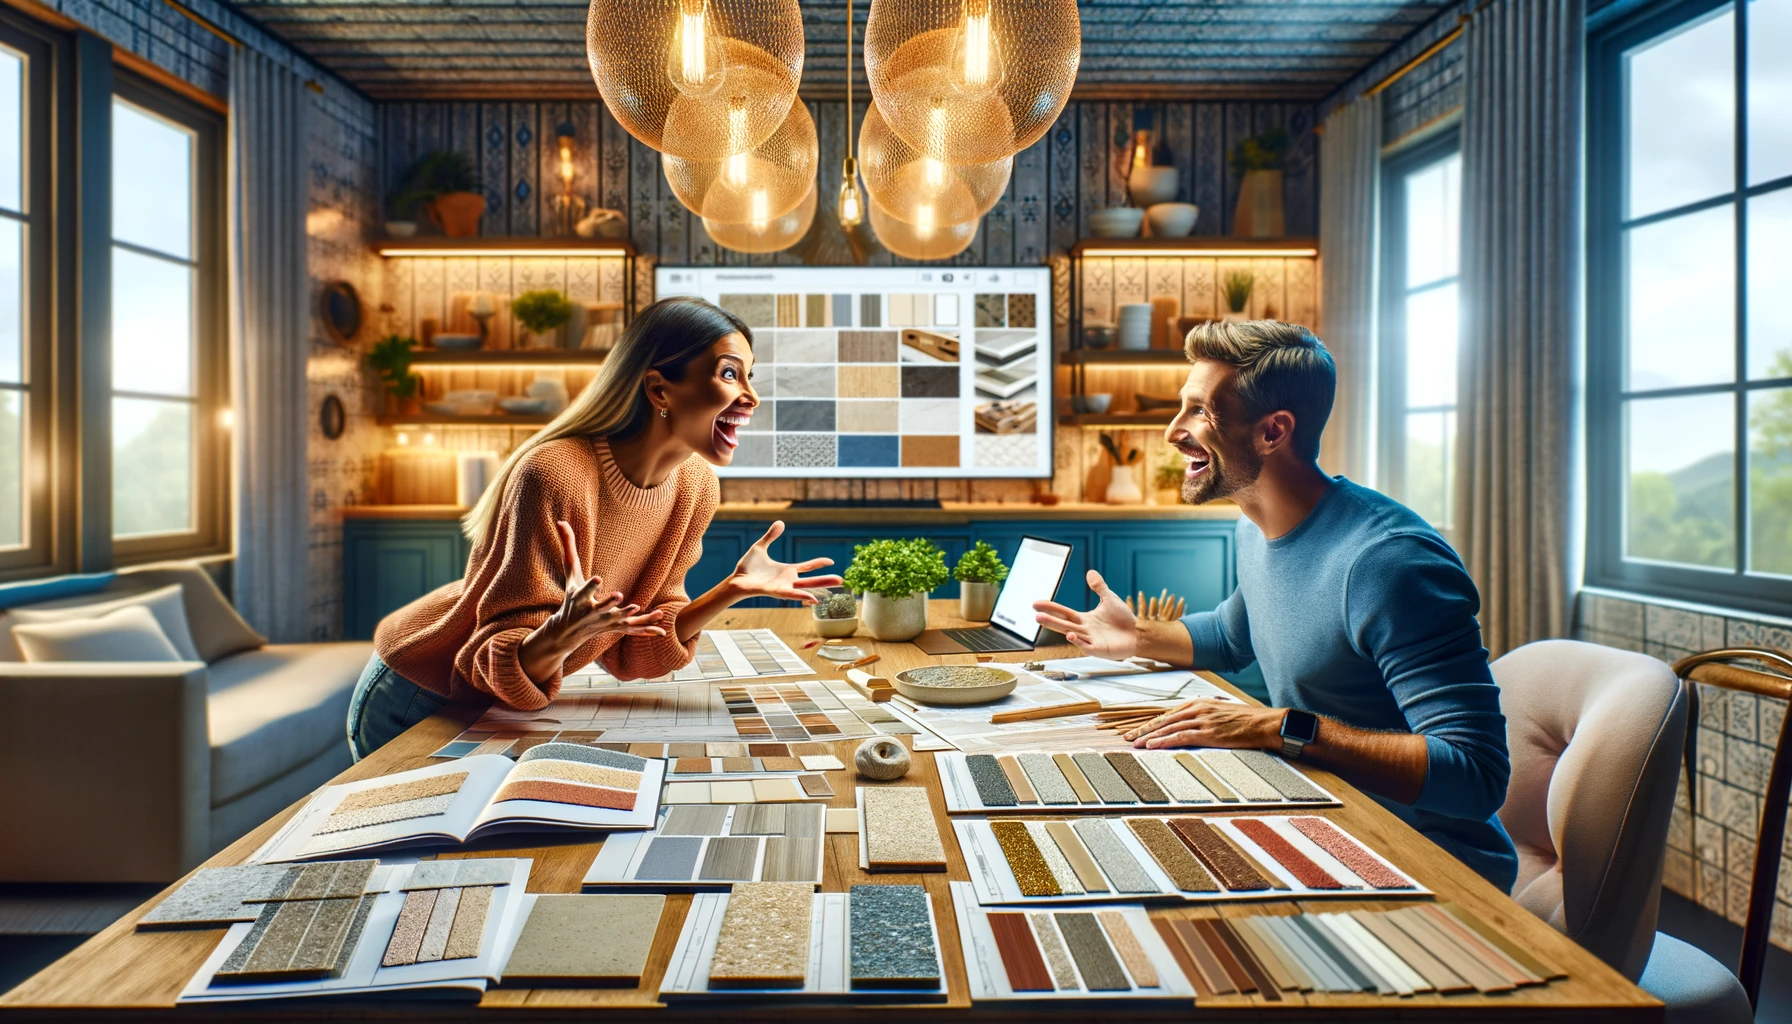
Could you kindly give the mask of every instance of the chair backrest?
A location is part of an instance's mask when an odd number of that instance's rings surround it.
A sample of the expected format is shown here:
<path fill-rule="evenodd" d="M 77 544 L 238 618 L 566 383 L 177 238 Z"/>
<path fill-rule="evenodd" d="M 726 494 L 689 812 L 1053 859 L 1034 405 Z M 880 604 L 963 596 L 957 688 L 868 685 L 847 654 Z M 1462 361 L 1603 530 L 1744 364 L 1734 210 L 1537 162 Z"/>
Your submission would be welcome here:
<path fill-rule="evenodd" d="M 1507 723 L 1512 771 L 1506 801 L 1499 814 L 1518 851 L 1519 872 L 1512 896 L 1521 904 L 1634 981 L 1640 977 L 1653 943 L 1667 831 L 1674 801 L 1686 725 L 1687 699 L 1673 671 L 1658 659 L 1593 644 L 1552 639 L 1530 644 L 1504 655 L 1491 665 Z"/>

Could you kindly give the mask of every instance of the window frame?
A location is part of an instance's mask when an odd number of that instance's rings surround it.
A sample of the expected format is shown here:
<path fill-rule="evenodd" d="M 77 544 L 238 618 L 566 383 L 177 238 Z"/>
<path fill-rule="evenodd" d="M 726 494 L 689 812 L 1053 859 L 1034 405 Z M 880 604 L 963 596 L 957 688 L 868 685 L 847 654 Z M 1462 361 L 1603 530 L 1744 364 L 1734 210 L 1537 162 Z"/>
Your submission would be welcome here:
<path fill-rule="evenodd" d="M 1748 398 L 1752 393 L 1788 385 L 1788 379 L 1750 380 L 1747 365 L 1748 242 L 1746 208 L 1750 199 L 1792 187 L 1792 175 L 1750 186 L 1747 181 L 1748 115 L 1747 0 L 1671 0 L 1598 23 L 1589 35 L 1587 54 L 1587 466 L 1587 535 L 1585 585 L 1775 614 L 1792 614 L 1792 578 L 1750 572 Z M 1625 378 L 1625 231 L 1700 211 L 1727 207 L 1734 217 L 1734 377 L 1727 383 L 1650 390 L 1636 395 L 1654 397 L 1728 394 L 1733 397 L 1732 495 L 1735 566 L 1727 571 L 1626 558 L 1625 416 L 1628 387 Z M 1626 215 L 1624 53 L 1725 7 L 1733 7 L 1735 126 L 1732 181 L 1730 191 L 1634 218 Z"/>
<path fill-rule="evenodd" d="M 1383 490 L 1397 500 L 1406 501 L 1405 431 L 1407 418 L 1406 339 L 1405 301 L 1409 291 L 1406 284 L 1406 200 L 1404 179 L 1415 171 L 1461 152 L 1460 129 L 1454 125 L 1382 157 L 1379 170 L 1380 212 L 1380 275 L 1377 324 L 1377 482 Z M 1448 538 L 1452 523 L 1433 524 Z M 1451 409 L 1460 408 L 1460 394 Z M 1455 280 L 1460 284 L 1460 265 Z M 1446 485 L 1446 500 L 1452 500 Z"/>
<path fill-rule="evenodd" d="M 112 537 L 114 563 L 120 566 L 167 559 L 217 555 L 231 552 L 231 436 L 221 419 L 229 404 L 229 365 L 225 274 L 224 145 L 225 119 L 216 112 L 122 67 L 115 69 L 114 96 L 195 132 L 193 200 L 194 232 L 194 369 L 193 530 L 173 533 Z M 123 391 L 115 380 L 110 390 L 113 396 Z"/>

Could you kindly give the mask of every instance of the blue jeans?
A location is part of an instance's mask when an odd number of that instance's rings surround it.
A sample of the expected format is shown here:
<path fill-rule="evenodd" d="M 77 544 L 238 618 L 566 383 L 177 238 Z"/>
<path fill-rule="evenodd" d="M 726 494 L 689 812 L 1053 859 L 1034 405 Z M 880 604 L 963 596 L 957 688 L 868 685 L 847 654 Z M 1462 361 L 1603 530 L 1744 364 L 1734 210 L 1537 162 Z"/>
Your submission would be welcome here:
<path fill-rule="evenodd" d="M 355 687 L 347 719 L 347 733 L 352 756 L 357 762 L 406 730 L 434 713 L 449 702 L 446 698 L 416 684 L 394 671 L 376 654 L 371 656 Z"/>

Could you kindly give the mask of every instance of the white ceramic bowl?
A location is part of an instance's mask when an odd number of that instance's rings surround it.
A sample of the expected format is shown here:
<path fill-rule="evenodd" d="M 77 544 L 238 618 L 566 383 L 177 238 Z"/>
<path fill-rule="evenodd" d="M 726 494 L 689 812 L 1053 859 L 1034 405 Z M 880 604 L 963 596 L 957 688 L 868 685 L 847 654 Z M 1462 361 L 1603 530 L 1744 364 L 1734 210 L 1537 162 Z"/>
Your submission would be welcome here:
<path fill-rule="evenodd" d="M 991 666 L 935 665 L 898 672 L 893 681 L 898 692 L 912 700 L 929 704 L 954 705 L 975 704 L 996 700 L 1011 693 L 1017 685 L 1017 678 L 1012 671 Z"/>
<path fill-rule="evenodd" d="M 499 400 L 498 405 L 506 413 L 517 415 L 542 415 L 548 411 L 549 403 L 546 399 L 517 397 L 507 397 Z"/>
<path fill-rule="evenodd" d="M 1095 237 L 1114 238 L 1126 238 L 1138 236 L 1144 215 L 1144 210 L 1134 207 L 1109 207 L 1095 210 L 1090 216 L 1090 228 Z"/>
<path fill-rule="evenodd" d="M 1179 169 L 1172 165 L 1133 168 L 1129 176 L 1128 194 L 1136 206 L 1143 208 L 1173 200 L 1179 186 Z"/>
<path fill-rule="evenodd" d="M 1198 218 L 1199 207 L 1193 204 L 1176 202 L 1164 202 L 1147 207 L 1146 215 L 1152 237 L 1177 238 L 1189 236 Z"/>

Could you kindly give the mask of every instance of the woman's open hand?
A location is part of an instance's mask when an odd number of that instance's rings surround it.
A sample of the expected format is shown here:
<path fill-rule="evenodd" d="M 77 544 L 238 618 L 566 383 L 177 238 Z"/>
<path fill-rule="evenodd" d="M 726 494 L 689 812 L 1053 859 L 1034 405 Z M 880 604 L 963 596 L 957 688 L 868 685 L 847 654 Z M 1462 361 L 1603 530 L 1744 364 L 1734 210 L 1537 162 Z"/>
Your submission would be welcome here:
<path fill-rule="evenodd" d="M 619 631 L 632 636 L 665 636 L 664 612 L 659 610 L 643 613 L 637 604 L 624 604 L 621 592 L 603 590 L 601 577 L 584 577 L 575 536 L 570 524 L 562 519 L 557 526 L 567 572 L 561 605 L 545 622 L 527 636 L 518 650 L 524 671 L 537 682 L 551 677 L 575 650 L 602 634 Z"/>
<path fill-rule="evenodd" d="M 817 558 L 798 563 L 782 563 L 769 556 L 769 546 L 785 529 L 783 521 L 775 521 L 761 538 L 751 546 L 739 561 L 728 582 L 738 595 L 736 599 L 767 597 L 795 601 L 806 606 L 819 602 L 812 590 L 840 586 L 843 581 L 839 575 L 805 577 L 801 574 L 833 565 L 830 558 Z"/>

